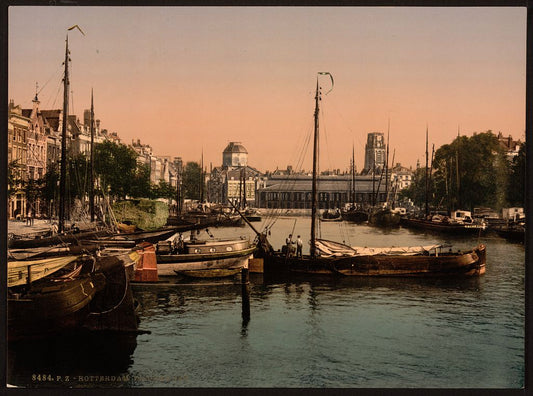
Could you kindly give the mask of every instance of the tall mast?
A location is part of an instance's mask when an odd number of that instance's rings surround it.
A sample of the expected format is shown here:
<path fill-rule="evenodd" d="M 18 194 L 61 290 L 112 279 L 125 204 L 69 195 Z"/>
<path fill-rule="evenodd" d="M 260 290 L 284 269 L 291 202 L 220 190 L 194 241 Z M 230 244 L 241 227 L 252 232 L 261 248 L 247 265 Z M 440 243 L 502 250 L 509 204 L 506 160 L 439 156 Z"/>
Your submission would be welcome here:
<path fill-rule="evenodd" d="M 429 214 L 428 197 L 428 125 L 426 128 L 426 149 L 425 154 L 426 158 L 425 175 L 425 213 L 426 219 Z"/>
<path fill-rule="evenodd" d="M 316 239 L 315 230 L 316 224 L 317 202 L 317 167 L 318 155 L 319 133 L 319 106 L 320 94 L 319 90 L 318 77 L 317 78 L 316 92 L 315 99 L 314 126 L 313 160 L 312 189 L 312 202 L 311 225 L 311 232 L 310 251 L 311 257 L 316 257 Z"/>
<path fill-rule="evenodd" d="M 354 144 L 352 144 L 352 168 L 351 166 L 352 183 L 351 200 L 352 208 L 355 207 L 355 168 L 354 149 Z"/>
<path fill-rule="evenodd" d="M 243 200 L 242 198 L 243 205 L 243 209 L 245 209 L 247 204 L 246 199 L 246 167 L 243 167 L 242 172 L 243 170 L 243 178 L 242 176 L 243 182 Z"/>
<path fill-rule="evenodd" d="M 389 152 L 390 132 L 390 119 L 389 117 L 388 124 L 388 131 L 387 140 L 386 155 L 385 174 L 385 194 L 387 198 L 387 202 L 388 200 L 388 189 L 389 185 L 388 180 L 388 168 Z"/>
<path fill-rule="evenodd" d="M 243 207 L 243 170 L 241 167 L 239 177 L 239 200 L 238 205 L 239 209 L 242 209 Z"/>
<path fill-rule="evenodd" d="M 200 182 L 200 202 L 203 203 L 204 199 L 204 171 L 203 166 L 204 168 L 203 155 L 203 149 L 202 147 L 201 158 L 201 163 Z"/>
<path fill-rule="evenodd" d="M 65 227 L 64 223 L 65 219 L 65 206 L 66 184 L 66 158 L 67 152 L 66 148 L 67 134 L 68 105 L 69 97 L 68 98 L 69 87 L 68 64 L 69 60 L 68 39 L 68 34 L 66 40 L 66 44 L 64 65 L 65 67 L 63 83 L 64 92 L 63 99 L 63 109 L 62 132 L 61 149 L 60 172 L 60 185 L 59 208 L 59 214 L 58 231 L 63 232 Z"/>
<path fill-rule="evenodd" d="M 95 217 L 94 196 L 94 172 L 93 168 L 94 156 L 94 112 L 93 95 L 93 91 L 91 88 L 91 100 L 90 123 L 90 132 L 91 136 L 90 145 L 90 152 L 89 175 L 89 202 L 90 216 L 91 222 L 94 222 Z"/>
<path fill-rule="evenodd" d="M 373 160 L 372 177 L 372 187 L 373 191 L 372 196 L 372 202 L 371 200 L 372 206 L 375 206 L 376 197 L 375 184 L 375 167 L 376 169 L 375 160 L 375 156 Z"/>
<path fill-rule="evenodd" d="M 180 163 L 178 161 L 176 168 L 176 216 L 177 216 L 181 215 L 182 211 L 181 187 L 181 177 L 182 179 Z"/>
<path fill-rule="evenodd" d="M 457 207 L 454 209 L 460 209 L 461 207 L 460 183 L 459 160 L 459 152 L 458 152 L 460 141 L 460 130 L 458 125 L 458 131 L 456 149 L 456 175 L 457 195 Z"/>

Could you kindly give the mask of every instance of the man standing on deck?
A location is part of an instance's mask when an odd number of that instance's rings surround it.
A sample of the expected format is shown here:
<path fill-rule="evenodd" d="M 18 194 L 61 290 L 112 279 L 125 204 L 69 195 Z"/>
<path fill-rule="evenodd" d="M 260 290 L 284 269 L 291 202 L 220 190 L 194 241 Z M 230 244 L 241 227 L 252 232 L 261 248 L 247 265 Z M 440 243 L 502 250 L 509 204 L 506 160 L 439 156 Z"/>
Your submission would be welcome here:
<path fill-rule="evenodd" d="M 286 253 L 287 257 L 291 257 L 293 254 L 293 246 L 294 242 L 292 240 L 292 234 L 289 234 L 289 235 L 286 239 L 287 252 Z"/>
<path fill-rule="evenodd" d="M 302 240 L 299 234 L 297 237 L 296 246 L 297 244 L 297 256 L 298 258 L 302 258 L 303 241 Z"/>

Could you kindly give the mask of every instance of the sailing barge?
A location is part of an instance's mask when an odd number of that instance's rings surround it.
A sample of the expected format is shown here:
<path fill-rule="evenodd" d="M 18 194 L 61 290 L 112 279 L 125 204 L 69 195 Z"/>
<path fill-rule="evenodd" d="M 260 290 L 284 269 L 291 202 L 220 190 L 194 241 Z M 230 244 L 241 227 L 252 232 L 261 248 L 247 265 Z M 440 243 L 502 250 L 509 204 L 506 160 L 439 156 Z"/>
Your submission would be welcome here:
<path fill-rule="evenodd" d="M 440 249 L 400 252 L 390 252 L 382 251 L 375 254 L 359 250 L 337 242 L 317 239 L 315 234 L 317 211 L 317 171 L 319 134 L 319 103 L 321 99 L 321 93 L 317 78 L 314 119 L 313 170 L 310 255 L 295 256 L 281 251 L 275 251 L 268 241 L 265 233 L 256 233 L 258 237 L 258 256 L 263 258 L 265 271 L 279 272 L 277 271 L 321 275 L 365 276 L 425 277 L 436 276 L 476 276 L 484 273 L 486 264 L 486 247 L 481 244 L 466 252 L 460 252 L 444 251 Z M 333 79 L 329 73 L 318 73 L 329 75 L 333 84 Z"/>

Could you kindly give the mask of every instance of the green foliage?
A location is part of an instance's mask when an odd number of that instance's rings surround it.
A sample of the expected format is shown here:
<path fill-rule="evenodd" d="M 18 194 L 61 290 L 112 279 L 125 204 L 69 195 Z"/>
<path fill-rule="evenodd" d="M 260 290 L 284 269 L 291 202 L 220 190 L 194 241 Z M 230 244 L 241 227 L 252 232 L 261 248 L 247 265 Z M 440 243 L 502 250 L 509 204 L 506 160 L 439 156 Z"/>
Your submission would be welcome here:
<path fill-rule="evenodd" d="M 152 185 L 152 197 L 155 198 L 160 198 L 175 199 L 177 194 L 176 192 L 176 188 L 171 186 L 170 184 L 160 179 L 159 184 L 155 185 Z"/>
<path fill-rule="evenodd" d="M 140 228 L 146 230 L 151 230 L 159 228 L 166 224 L 168 216 L 168 205 L 163 202 L 145 199 L 138 200 L 130 200 L 115 202 L 112 207 L 115 216 L 119 222 L 128 221 Z"/>
<path fill-rule="evenodd" d="M 136 176 L 137 164 L 137 153 L 130 147 L 109 141 L 105 141 L 95 145 L 94 161 L 94 168 L 95 172 L 100 178 L 101 187 L 110 193 L 113 197 L 124 198 L 131 193 L 131 187 Z"/>
<path fill-rule="evenodd" d="M 46 173 L 43 178 L 43 182 L 42 197 L 45 201 L 50 202 L 51 200 L 58 199 L 59 187 L 59 183 L 60 177 L 58 169 L 55 167 L 48 167 Z"/>
<path fill-rule="evenodd" d="M 20 187 L 23 180 L 22 176 L 22 172 L 24 167 L 21 167 L 18 160 L 12 160 L 8 165 L 8 187 L 7 185 L 8 196 L 14 195 Z"/>
<path fill-rule="evenodd" d="M 525 207 L 525 183 L 526 161 L 525 143 L 522 142 L 518 155 L 513 158 L 510 168 L 509 177 L 507 185 L 507 192 L 506 197 L 511 207 L 512 206 Z"/>
<path fill-rule="evenodd" d="M 70 200 L 77 198 L 81 199 L 87 195 L 89 190 L 89 162 L 87 157 L 82 154 L 78 154 L 67 159 L 67 192 Z"/>
<path fill-rule="evenodd" d="M 183 173 L 182 187 L 183 189 L 183 195 L 185 199 L 190 199 L 199 200 L 201 197 L 201 186 L 202 180 L 201 171 L 201 167 L 198 163 L 194 162 L 188 162 L 185 167 Z"/>
<path fill-rule="evenodd" d="M 431 207 L 451 210 L 458 209 L 472 210 L 478 206 L 489 207 L 500 209 L 506 205 L 506 191 L 509 165 L 505 157 L 505 151 L 500 145 L 497 138 L 490 130 L 484 133 L 477 133 L 470 137 L 464 136 L 458 136 L 452 143 L 441 146 L 435 153 L 429 189 L 429 202 Z M 425 180 L 423 176 L 425 167 L 417 171 L 413 185 L 403 194 L 412 199 L 420 207 L 425 200 Z"/>
<path fill-rule="evenodd" d="M 129 195 L 136 198 L 153 198 L 150 182 L 150 166 L 147 164 L 139 163 L 135 169 L 135 173 L 131 182 L 130 190 Z"/>

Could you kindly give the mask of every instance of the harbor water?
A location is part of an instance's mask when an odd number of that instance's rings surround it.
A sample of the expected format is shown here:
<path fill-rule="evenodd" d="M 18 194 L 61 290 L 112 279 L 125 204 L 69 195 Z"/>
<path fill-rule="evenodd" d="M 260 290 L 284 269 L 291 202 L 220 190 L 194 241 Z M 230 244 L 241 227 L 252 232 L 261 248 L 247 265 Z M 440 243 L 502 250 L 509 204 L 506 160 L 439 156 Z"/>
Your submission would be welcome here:
<path fill-rule="evenodd" d="M 321 237 L 357 246 L 415 246 L 443 243 L 452 244 L 454 249 L 467 250 L 482 242 L 487 246 L 487 272 L 480 277 L 435 279 L 326 277 L 300 276 L 288 278 L 271 277 L 264 274 L 250 274 L 250 317 L 244 314 L 239 279 L 191 281 L 168 285 L 135 285 L 134 292 L 139 304 L 140 328 L 149 332 L 117 341 L 112 334 L 95 338 L 82 336 L 43 342 L 39 340 L 8 346 L 8 383 L 24 387 L 177 387 L 429 388 L 520 388 L 524 386 L 525 293 L 524 289 L 525 245 L 510 242 L 490 234 L 482 236 L 444 236 L 399 228 L 387 230 L 361 225 L 334 222 L 320 224 Z M 275 248 L 280 248 L 288 234 L 301 235 L 304 241 L 309 239 L 309 218 L 287 217 L 278 219 L 271 231 L 270 241 Z M 242 235 L 255 236 L 248 227 L 209 229 L 215 238 Z"/>

